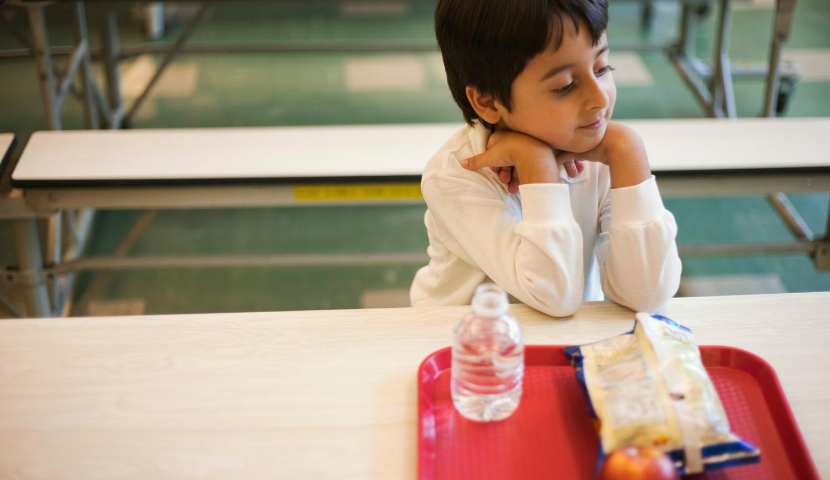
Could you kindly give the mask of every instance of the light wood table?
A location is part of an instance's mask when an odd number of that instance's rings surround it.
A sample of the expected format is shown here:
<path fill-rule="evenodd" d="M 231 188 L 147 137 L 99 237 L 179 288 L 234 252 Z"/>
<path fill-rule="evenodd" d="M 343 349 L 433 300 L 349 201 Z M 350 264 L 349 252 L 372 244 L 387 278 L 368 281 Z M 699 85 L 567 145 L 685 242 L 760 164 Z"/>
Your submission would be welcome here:
<path fill-rule="evenodd" d="M 3 176 L 6 164 L 10 156 L 14 146 L 15 142 L 15 135 L 7 133 L 0 133 L 0 177 Z"/>
<path fill-rule="evenodd" d="M 264 313 L 51 320 L 13 320 L 0 322 L 0 478 L 94 479 L 155 479 L 330 478 L 347 479 L 414 478 L 416 474 L 416 372 L 421 360 L 435 350 L 450 345 L 452 326 L 468 307 Z M 675 299 L 662 312 L 693 329 L 700 344 L 721 344 L 747 349 L 765 358 L 776 370 L 821 475 L 830 478 L 830 410 L 830 293 Z M 556 320 L 521 305 L 512 308 L 523 326 L 526 344 L 582 344 L 630 330 L 634 314 L 609 302 L 586 303 L 574 318 Z"/>

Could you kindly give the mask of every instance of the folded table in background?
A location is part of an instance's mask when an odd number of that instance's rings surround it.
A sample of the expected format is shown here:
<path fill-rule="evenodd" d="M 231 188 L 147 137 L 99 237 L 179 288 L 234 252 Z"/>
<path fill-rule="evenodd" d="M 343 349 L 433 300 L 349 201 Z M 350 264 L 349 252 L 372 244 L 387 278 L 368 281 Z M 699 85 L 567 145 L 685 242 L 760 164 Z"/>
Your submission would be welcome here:
<path fill-rule="evenodd" d="M 56 289 L 49 302 L 42 301 L 49 281 L 62 282 L 78 271 L 150 268 L 359 264 L 382 263 L 427 263 L 425 251 L 357 255 L 322 253 L 302 255 L 296 254 L 128 257 L 125 253 L 151 220 L 153 212 L 145 212 L 112 257 L 78 258 L 83 243 L 62 254 L 59 239 L 61 217 L 70 224 L 73 214 L 98 209 L 135 209 L 216 208 L 422 203 L 419 182 L 424 165 L 461 124 L 415 124 L 352 126 L 37 132 L 31 136 L 11 177 L 16 188 L 10 198 L 0 201 L 0 217 L 31 224 L 17 238 L 17 249 L 32 258 L 45 250 L 44 269 L 19 273 L 32 281 L 23 284 L 30 316 L 60 315 L 68 310 L 69 287 Z M 736 244 L 682 245 L 681 256 L 802 252 L 811 255 L 819 269 L 830 269 L 830 242 L 813 234 L 782 192 L 830 192 L 830 157 L 821 143 L 830 136 L 830 118 L 717 120 L 709 119 L 624 121 L 642 135 L 663 196 L 766 194 L 794 234 L 794 241 L 769 244 Z M 46 249 L 39 248 L 39 237 L 31 226 L 34 217 L 50 218 Z"/>

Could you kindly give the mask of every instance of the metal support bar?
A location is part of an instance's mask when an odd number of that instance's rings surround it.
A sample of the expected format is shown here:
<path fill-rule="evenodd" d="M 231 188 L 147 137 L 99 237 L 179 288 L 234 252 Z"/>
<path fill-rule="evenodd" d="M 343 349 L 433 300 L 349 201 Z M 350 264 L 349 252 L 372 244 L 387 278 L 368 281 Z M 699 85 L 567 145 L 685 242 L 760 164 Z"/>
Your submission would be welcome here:
<path fill-rule="evenodd" d="M 819 242 L 813 242 L 800 241 L 791 243 L 738 244 L 717 244 L 683 245 L 678 247 L 679 254 L 682 256 L 703 256 L 736 255 L 786 254 L 787 253 L 803 253 L 814 254 L 819 248 Z"/>
<path fill-rule="evenodd" d="M 62 128 L 60 114 L 61 108 L 68 92 L 72 91 L 81 99 L 87 128 L 98 129 L 98 117 L 94 98 L 91 94 L 96 89 L 92 72 L 90 51 L 88 47 L 86 23 L 83 2 L 77 2 L 72 6 L 73 26 L 73 33 L 76 45 L 73 49 L 63 74 L 56 83 L 54 66 L 49 43 L 44 11 L 46 4 L 33 2 L 23 5 L 27 9 L 32 35 L 33 51 L 38 71 L 46 121 L 49 129 L 58 130 Z M 77 72 L 80 76 L 81 86 L 77 93 L 71 84 Z"/>
<path fill-rule="evenodd" d="M 130 257 L 95 256 L 63 263 L 55 267 L 55 274 L 86 270 L 126 270 L 168 268 L 211 268 L 246 267 L 305 266 L 360 265 L 398 263 L 411 263 L 422 264 L 429 260 L 427 254 L 423 252 L 415 253 L 378 253 L 356 254 L 279 254 L 233 255 L 150 256 Z"/>
<path fill-rule="evenodd" d="M 694 27 L 695 26 L 693 7 L 687 4 L 683 4 L 680 23 L 680 33 L 677 44 L 674 48 L 687 57 L 695 56 L 694 47 L 696 33 Z"/>
<path fill-rule="evenodd" d="M 33 38 L 34 53 L 39 77 L 47 127 L 52 130 L 61 130 L 61 125 L 59 111 L 56 107 L 56 93 L 53 67 L 44 15 L 44 6 L 40 4 L 27 5 L 27 9 Z"/>
<path fill-rule="evenodd" d="M 152 2 L 142 7 L 144 18 L 144 28 L 146 37 L 153 39 L 159 39 L 164 33 L 165 28 L 164 15 L 164 7 L 163 2 Z"/>
<path fill-rule="evenodd" d="M 70 239 L 69 246 L 67 250 L 78 251 L 82 250 L 86 243 L 92 224 L 94 217 L 94 209 L 85 208 L 78 211 L 70 209 L 67 213 L 66 223 Z"/>
<path fill-rule="evenodd" d="M 88 270 L 133 270 L 167 268 L 213 268 L 246 267 L 361 265 L 396 263 L 413 263 L 420 264 L 428 261 L 428 257 L 424 252 L 411 253 L 331 254 L 270 254 L 248 255 L 201 255 L 179 256 L 170 255 L 130 257 L 102 256 L 89 257 L 73 261 L 65 262 L 55 267 L 56 274 Z M 793 243 L 686 245 L 679 247 L 681 256 L 705 256 L 729 254 L 744 255 L 797 253 L 815 253 L 820 247 L 819 243 L 801 241 Z"/>
<path fill-rule="evenodd" d="M 17 189 L 11 189 L 10 191 L 4 192 L 0 192 L 0 221 L 5 220 L 27 219 L 34 218 L 47 218 L 58 209 L 50 209 L 36 210 L 31 207 L 24 196 L 22 191 Z"/>
<path fill-rule="evenodd" d="M 119 108 L 115 111 L 110 108 L 99 89 L 93 84 L 92 92 L 92 96 L 97 108 L 101 115 L 106 121 L 107 128 L 112 129 L 116 129 L 120 127 L 123 116 L 123 108 L 119 106 Z"/>
<path fill-rule="evenodd" d="M 796 0 L 778 0 L 776 4 L 776 11 L 770 53 L 769 68 L 766 85 L 765 100 L 762 116 L 769 117 L 775 116 L 777 107 L 778 94 L 780 75 L 779 65 L 780 57 L 780 53 L 782 45 L 789 37 L 794 14 Z"/>
<path fill-rule="evenodd" d="M 713 104 L 713 98 L 710 88 L 703 82 L 702 77 L 712 78 L 711 68 L 698 60 L 695 52 L 696 24 L 695 20 L 696 16 L 693 5 L 683 4 L 680 22 L 680 34 L 676 45 L 668 49 L 668 56 L 686 84 L 706 111 L 709 116 L 717 116 Z"/>
<path fill-rule="evenodd" d="M 753 70 L 745 71 L 739 67 L 734 70 L 728 54 L 731 17 L 731 0 L 721 0 L 716 39 L 713 71 L 709 72 L 697 67 L 693 62 L 697 59 L 694 50 L 694 13 L 692 5 L 683 5 L 678 43 L 667 52 L 681 76 L 710 116 L 734 118 L 737 114 L 733 84 L 733 76 L 753 76 L 759 73 Z M 789 37 L 796 0 L 778 0 L 776 11 L 772 45 L 769 63 L 766 70 L 767 83 L 763 116 L 775 116 L 780 76 L 780 51 L 782 43 Z M 703 78 L 708 79 L 708 86 L 704 84 Z"/>
<path fill-rule="evenodd" d="M 79 211 L 71 210 L 65 212 L 63 223 L 67 240 L 67 244 L 61 259 L 61 263 L 75 260 L 81 256 L 88 240 L 94 217 L 94 210 L 85 209 Z M 73 272 L 65 275 L 54 275 L 56 282 L 53 316 L 68 316 L 72 306 L 71 295 L 76 276 Z"/>
<path fill-rule="evenodd" d="M 62 258 L 63 244 L 63 213 L 59 211 L 46 220 L 46 248 L 44 260 L 46 265 L 54 265 L 60 262 Z M 52 306 L 56 304 L 59 297 L 59 282 L 52 282 L 51 287 Z"/>
<path fill-rule="evenodd" d="M 184 31 L 176 41 L 173 47 L 167 54 L 146 87 L 142 93 L 134 103 L 125 116 L 125 121 L 129 121 L 135 112 L 148 95 L 172 60 L 175 54 L 180 50 L 197 26 L 208 13 L 213 10 L 214 5 L 211 3 L 204 3 Z"/>
<path fill-rule="evenodd" d="M 2 296 L 0 296 L 0 306 L 4 307 L 12 316 L 19 318 L 24 318 L 24 315 L 10 302 Z"/>
<path fill-rule="evenodd" d="M 812 241 L 814 236 L 811 230 L 784 193 L 779 192 L 770 194 L 767 197 L 793 234 L 797 238 L 801 240 Z"/>
<path fill-rule="evenodd" d="M 235 43 L 231 45 L 202 42 L 177 48 L 173 45 L 160 43 L 135 45 L 121 50 L 120 59 L 126 59 L 145 54 L 161 54 L 168 53 L 174 50 L 178 53 L 188 54 L 245 53 L 315 53 L 348 52 L 433 52 L 438 50 L 437 44 L 433 42 L 397 44 L 393 43 L 324 42 L 254 44 Z M 636 49 L 641 50 L 663 50 L 665 45 L 649 45 L 629 46 L 615 48 L 622 50 Z"/>
<path fill-rule="evenodd" d="M 77 1 L 72 7 L 72 31 L 77 48 L 81 51 L 80 76 L 80 91 L 86 125 L 88 129 L 99 129 L 99 120 L 97 111 L 91 93 L 92 89 L 95 88 L 90 53 L 88 47 L 88 38 L 85 11 L 83 1 Z"/>
<path fill-rule="evenodd" d="M 828 217 L 825 232 L 824 238 L 826 241 L 830 241 L 830 206 L 828 209 Z"/>
<path fill-rule="evenodd" d="M 0 59 L 5 58 L 22 58 L 31 57 L 35 55 L 34 47 L 29 47 L 27 48 L 5 49 L 0 50 Z M 53 56 L 69 56 L 75 51 L 74 47 L 70 46 L 54 46 L 49 49 L 50 54 Z"/>
<path fill-rule="evenodd" d="M 710 90 L 712 94 L 713 102 L 712 107 L 716 116 L 732 118 L 736 117 L 735 105 L 728 51 L 731 17 L 731 0 L 721 0 L 714 57 L 714 74 L 710 80 Z"/>
<path fill-rule="evenodd" d="M 135 243 L 152 221 L 156 214 L 156 210 L 147 210 L 142 213 L 133 226 L 113 253 L 113 257 L 118 258 L 124 258 Z M 85 312 L 87 306 L 89 302 L 100 288 L 107 283 L 111 275 L 112 271 L 102 271 L 97 274 L 84 293 L 77 305 L 78 311 Z"/>
<path fill-rule="evenodd" d="M 722 93 L 723 100 L 720 105 L 723 112 L 723 116 L 727 118 L 737 118 L 737 112 L 733 84 L 733 79 L 730 60 L 727 52 L 722 52 L 720 55 L 719 65 L 721 70 L 719 84 L 719 89 Z"/>
<path fill-rule="evenodd" d="M 820 271 L 830 271 L 830 241 L 824 240 L 826 241 L 821 242 L 820 246 L 813 256 L 813 259 L 817 269 Z"/>
<path fill-rule="evenodd" d="M 58 211 L 47 219 L 46 252 L 45 260 L 47 264 L 54 264 L 60 261 L 62 257 L 63 235 L 63 211 Z"/>
<path fill-rule="evenodd" d="M 82 42 L 76 46 L 74 51 L 67 62 L 64 72 L 59 76 L 58 85 L 59 85 L 55 100 L 56 104 L 55 108 L 59 111 L 60 110 L 72 84 L 72 81 L 76 73 L 79 66 L 83 60 L 86 48 L 86 42 Z"/>
<path fill-rule="evenodd" d="M 705 85 L 692 64 L 691 59 L 684 54 L 679 50 L 674 50 L 669 53 L 670 57 L 682 78 L 703 107 L 709 116 L 714 117 L 718 116 L 713 106 L 713 99 L 711 94 Z"/>
<path fill-rule="evenodd" d="M 751 79 L 766 79 L 768 75 L 768 65 L 766 61 L 761 61 L 757 62 L 743 62 L 740 64 L 732 64 L 732 75 L 735 80 L 750 78 Z M 800 75 L 801 71 L 797 64 L 791 61 L 783 60 L 779 63 L 779 75 L 780 79 L 797 79 Z"/>
<path fill-rule="evenodd" d="M 42 276 L 43 264 L 35 219 L 13 220 L 14 240 L 16 247 L 19 264 L 19 272 L 25 299 L 28 316 L 41 317 L 46 317 L 50 315 L 50 307 L 47 286 Z"/>
<path fill-rule="evenodd" d="M 120 40 L 118 34 L 117 16 L 114 7 L 108 6 L 102 14 L 102 24 L 101 33 L 103 49 L 102 56 L 107 85 L 107 94 L 109 102 L 106 108 L 102 108 L 105 102 L 96 88 L 96 99 L 104 115 L 108 120 L 108 127 L 112 129 L 120 128 L 123 115 L 123 105 L 121 95 L 121 85 L 118 64 L 120 52 Z"/>
<path fill-rule="evenodd" d="M 828 219 L 824 238 L 819 242 L 819 247 L 813 256 L 814 263 L 819 271 L 830 271 L 830 208 L 828 208 Z"/>
<path fill-rule="evenodd" d="M 176 51 L 181 54 L 281 53 L 327 53 L 350 52 L 364 53 L 379 52 L 400 52 L 404 53 L 433 52 L 439 51 L 435 42 L 407 43 L 391 43 L 325 42 L 309 42 L 301 44 L 291 43 L 235 43 L 231 45 L 206 42 L 200 42 L 196 44 L 189 44 Z M 116 59 L 123 60 L 146 54 L 167 54 L 174 48 L 168 43 L 153 43 L 151 44 L 138 44 L 121 50 Z M 623 43 L 619 44 L 615 43 L 615 50 L 649 51 L 666 50 L 666 45 L 653 43 L 635 44 Z M 0 58 L 21 58 L 30 57 L 35 54 L 31 48 L 0 49 Z M 51 56 L 67 56 L 73 54 L 74 48 L 70 46 L 55 46 L 50 48 Z M 103 49 L 91 48 L 90 53 L 93 59 L 102 59 L 106 54 Z"/>

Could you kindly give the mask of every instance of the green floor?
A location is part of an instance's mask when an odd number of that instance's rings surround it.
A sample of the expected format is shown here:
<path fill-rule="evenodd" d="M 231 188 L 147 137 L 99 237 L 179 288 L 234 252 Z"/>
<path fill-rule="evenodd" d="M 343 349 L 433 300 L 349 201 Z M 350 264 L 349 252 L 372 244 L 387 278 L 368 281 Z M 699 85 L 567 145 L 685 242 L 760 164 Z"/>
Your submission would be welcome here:
<path fill-rule="evenodd" d="M 253 126 L 433 122 L 460 121 L 460 115 L 450 97 L 434 54 L 389 54 L 251 54 L 179 56 L 172 64 L 179 71 L 197 71 L 196 83 L 187 95 L 163 93 L 178 85 L 175 69 L 138 113 L 134 128 Z M 427 245 L 422 206 L 392 207 L 360 207 L 176 211 L 160 212 L 131 252 L 137 254 L 348 252 L 424 251 Z M 363 267 L 268 268 L 153 270 L 115 274 L 94 296 L 95 300 L 144 299 L 147 314 L 361 307 L 361 293 L 370 290 L 407 289 L 418 265 L 392 264 Z M 417 2 L 399 14 L 350 16 L 331 5 L 276 5 L 248 3 L 220 7 L 196 33 L 192 42 L 311 41 L 323 40 L 426 41 L 432 40 L 432 8 Z M 750 243 L 790 239 L 791 235 L 763 196 L 721 199 L 665 199 L 679 223 L 679 243 L 732 241 Z M 615 118 L 698 118 L 705 114 L 662 52 L 642 52 L 638 55 L 655 81 L 651 86 L 620 86 Z M 789 292 L 830 290 L 830 273 L 817 272 L 806 255 L 684 259 L 685 278 L 733 275 L 775 275 Z M 16 132 L 22 146 L 33 131 L 45 128 L 33 60 L 0 58 L 0 132 Z M 344 65 L 351 60 L 372 56 L 405 58 L 423 65 L 426 75 L 422 87 L 409 91 L 351 92 L 345 87 Z M 676 32 L 677 5 L 659 2 L 651 34 L 641 34 L 638 4 L 614 1 L 608 35 L 612 44 L 670 40 Z M 772 22 L 772 9 L 736 9 L 730 50 L 734 58 L 761 60 L 766 56 Z M 799 0 L 793 34 L 786 49 L 830 49 L 830 3 L 826 0 Z M 830 116 L 830 78 L 800 82 L 786 112 L 790 116 Z M 99 211 L 89 253 L 110 253 L 138 216 L 138 212 Z M 830 198 L 826 195 L 794 195 L 791 199 L 816 234 L 825 232 Z M 742 80 L 735 85 L 739 116 L 756 116 L 762 108 L 762 81 Z M 68 41 L 59 9 L 51 9 L 50 23 L 53 45 Z M 14 257 L 9 225 L 0 222 L 0 261 L 8 262 Z M 126 45 L 143 39 L 125 10 L 122 17 L 122 40 Z M 64 128 L 82 128 L 78 106 L 70 99 L 64 109 Z M 712 14 L 700 28 L 698 46 L 701 56 L 711 50 Z M 0 29 L 0 48 L 19 48 L 16 40 L 7 32 Z M 184 27 L 181 21 L 171 23 L 168 39 Z M 90 278 L 82 277 L 76 295 L 81 296 Z M 10 21 L 24 26 L 25 18 L 20 15 Z"/>

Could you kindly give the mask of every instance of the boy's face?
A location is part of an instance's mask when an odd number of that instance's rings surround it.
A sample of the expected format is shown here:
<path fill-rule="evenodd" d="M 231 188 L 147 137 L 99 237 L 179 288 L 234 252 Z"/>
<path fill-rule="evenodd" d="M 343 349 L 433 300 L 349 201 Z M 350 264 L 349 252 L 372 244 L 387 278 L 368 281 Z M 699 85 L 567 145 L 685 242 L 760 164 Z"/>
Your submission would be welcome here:
<path fill-rule="evenodd" d="M 615 104 L 616 88 L 608 63 L 608 42 L 604 33 L 597 45 L 593 45 L 587 25 L 581 24 L 577 34 L 572 22 L 565 19 L 562 45 L 556 51 L 552 43 L 541 53 L 529 61 L 512 85 L 512 109 L 508 112 L 501 103 L 495 102 L 500 115 L 499 127 L 527 134 L 549 144 L 556 151 L 585 152 L 597 147 L 603 138 Z"/>

